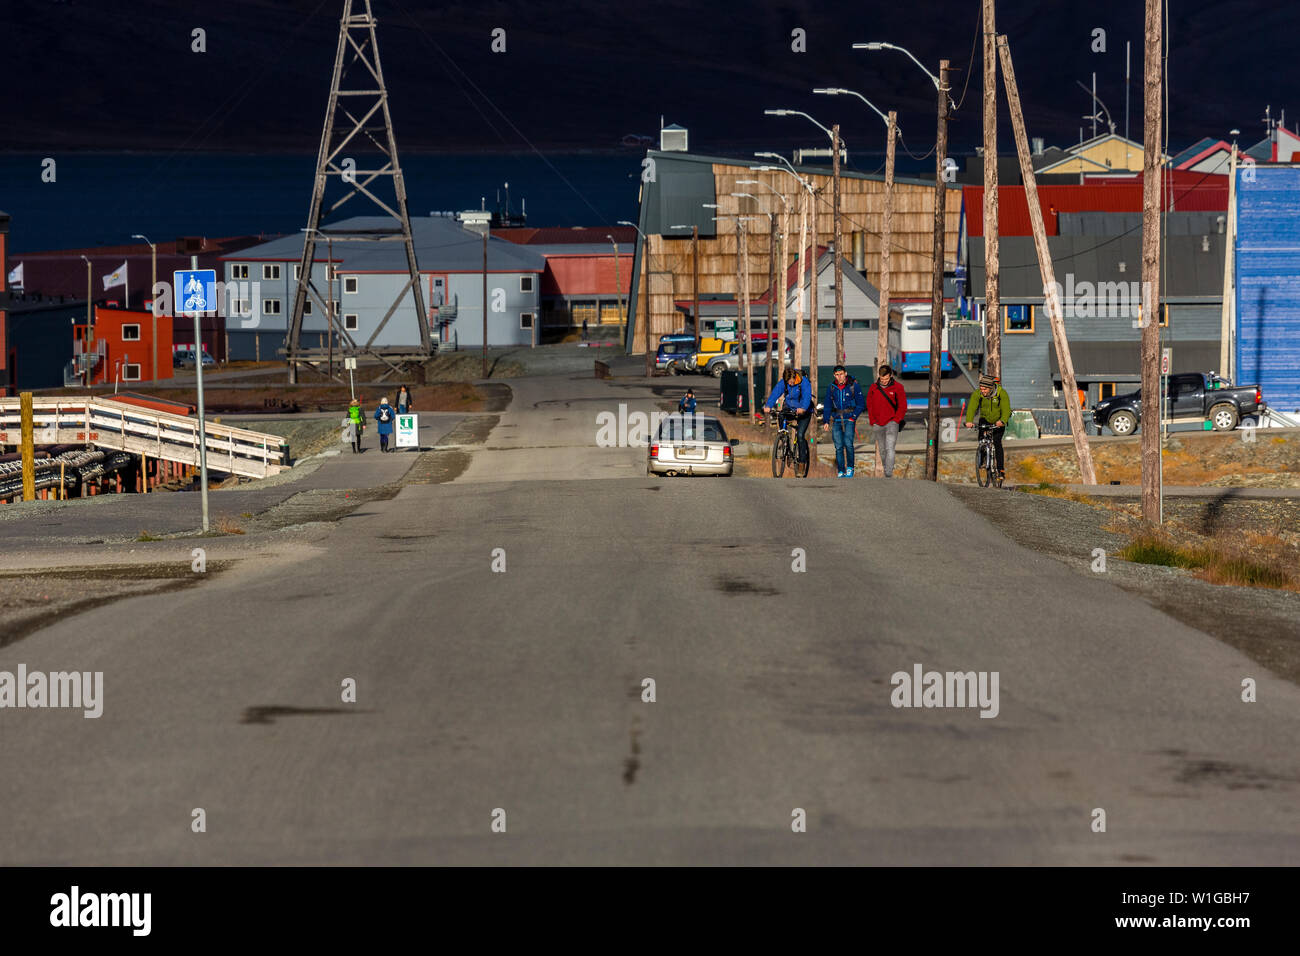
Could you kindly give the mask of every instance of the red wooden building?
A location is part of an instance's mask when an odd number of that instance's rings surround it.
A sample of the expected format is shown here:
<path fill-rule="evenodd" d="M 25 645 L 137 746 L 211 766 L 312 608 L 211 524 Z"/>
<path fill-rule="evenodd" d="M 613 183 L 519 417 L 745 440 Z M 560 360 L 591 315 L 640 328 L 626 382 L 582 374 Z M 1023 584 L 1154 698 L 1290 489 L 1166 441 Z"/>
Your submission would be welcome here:
<path fill-rule="evenodd" d="M 91 384 L 129 383 L 173 378 L 172 317 L 164 315 L 157 316 L 157 346 L 154 341 L 154 317 L 151 312 L 105 308 L 96 306 L 94 335 L 88 349 L 85 324 L 76 325 L 74 336 L 74 354 L 80 354 L 88 350 L 100 356 L 92 368 Z"/>

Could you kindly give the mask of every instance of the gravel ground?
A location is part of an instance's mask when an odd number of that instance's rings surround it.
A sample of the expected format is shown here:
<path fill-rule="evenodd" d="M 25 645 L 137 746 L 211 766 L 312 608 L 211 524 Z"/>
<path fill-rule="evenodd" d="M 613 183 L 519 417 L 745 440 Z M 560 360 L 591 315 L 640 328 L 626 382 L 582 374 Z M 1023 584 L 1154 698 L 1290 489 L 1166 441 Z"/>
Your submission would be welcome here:
<path fill-rule="evenodd" d="M 1095 575 L 1093 549 L 1102 548 L 1106 553 L 1105 576 L 1116 585 L 1138 595 L 1176 619 L 1213 636 L 1235 648 L 1279 676 L 1300 684 L 1300 594 L 1291 591 L 1209 584 L 1187 570 L 1126 562 L 1113 556 L 1129 539 L 1114 530 L 1116 512 L 1096 505 L 1005 490 L 949 485 L 950 493 L 1024 547 L 1049 556 L 1077 570 L 1082 575 Z M 1295 521 L 1295 501 L 1229 501 L 1231 516 L 1225 519 L 1212 500 L 1183 500 L 1167 502 L 1179 520 L 1191 526 L 1233 521 L 1233 526 L 1269 532 L 1279 510 L 1288 512 Z M 1027 595 L 1026 600 L 1036 603 L 1043 596 Z M 1007 608 L 1026 606 L 1018 599 Z"/>

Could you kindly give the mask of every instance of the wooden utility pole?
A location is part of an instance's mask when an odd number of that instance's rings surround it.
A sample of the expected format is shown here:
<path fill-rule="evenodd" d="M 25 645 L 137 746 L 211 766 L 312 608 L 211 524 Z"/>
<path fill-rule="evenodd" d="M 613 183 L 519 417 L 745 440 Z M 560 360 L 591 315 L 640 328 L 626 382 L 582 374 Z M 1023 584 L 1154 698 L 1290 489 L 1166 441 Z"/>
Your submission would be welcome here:
<path fill-rule="evenodd" d="M 880 303 L 875 369 L 888 362 L 888 341 L 890 306 L 890 276 L 894 191 L 893 187 L 895 156 L 895 145 L 897 136 L 896 111 L 890 110 L 887 121 L 887 142 L 885 180 L 884 215 L 881 244 Z M 883 460 L 878 447 L 875 459 L 874 475 L 879 478 L 884 476 Z"/>
<path fill-rule="evenodd" d="M 995 0 L 983 0 L 984 30 L 983 59 L 983 116 L 984 170 L 983 218 L 985 241 L 985 309 L 986 343 L 985 372 L 1000 380 L 1001 325 L 999 271 L 1000 265 L 998 219 L 999 215 L 996 89 L 996 59 Z"/>
<path fill-rule="evenodd" d="M 800 244 L 797 257 L 797 289 L 793 363 L 795 368 L 802 370 L 803 348 L 804 314 L 805 255 L 807 243 L 807 227 L 809 191 L 805 186 L 801 193 L 800 216 Z"/>
<path fill-rule="evenodd" d="M 699 311 L 699 265 L 698 248 L 699 228 L 697 224 L 692 226 L 692 250 L 693 274 L 692 297 L 693 301 L 692 312 L 694 326 L 695 344 L 695 352 L 699 352 L 701 335 Z"/>
<path fill-rule="evenodd" d="M 931 332 L 928 401 L 926 465 L 925 479 L 937 482 L 939 426 L 939 403 L 941 378 L 940 359 L 943 325 L 944 242 L 946 230 L 946 187 L 943 177 L 947 146 L 948 91 L 948 59 L 940 60 L 937 122 L 933 249 Z"/>
<path fill-rule="evenodd" d="M 1069 420 L 1082 482 L 1089 485 L 1096 484 L 1089 443 L 1084 428 L 1069 344 L 1066 337 L 1060 301 L 1042 215 L 1017 86 L 1006 36 L 998 35 L 997 40 L 1010 114 L 1045 296 L 1045 306 L 1051 326 Z"/>
<path fill-rule="evenodd" d="M 31 391 L 20 392 L 20 431 L 23 497 L 25 501 L 36 500 L 34 477 L 34 436 L 33 395 Z"/>
<path fill-rule="evenodd" d="M 768 284 L 769 298 L 767 313 L 767 347 L 765 359 L 765 380 L 766 390 L 763 397 L 770 394 L 773 388 L 773 348 L 779 343 L 775 336 L 774 321 L 774 310 L 776 306 L 776 262 L 778 238 L 777 231 L 777 214 L 773 211 L 769 216 L 769 280 Z"/>
<path fill-rule="evenodd" d="M 742 281 L 741 292 L 743 299 L 743 319 L 747 389 L 747 400 L 745 411 L 747 421 L 752 423 L 754 394 L 752 336 L 749 294 L 749 276 L 748 231 L 742 218 L 737 224 L 740 228 L 738 252 L 742 263 Z"/>
<path fill-rule="evenodd" d="M 893 185 L 895 160 L 896 124 L 896 111 L 891 110 L 888 115 L 883 226 L 881 241 L 880 297 L 876 361 L 876 368 L 888 361 L 888 337 L 890 306 L 890 279 L 894 193 Z"/>
<path fill-rule="evenodd" d="M 785 204 L 785 216 L 780 245 L 780 282 L 778 312 L 780 335 L 780 348 L 778 352 L 778 369 L 779 377 L 783 382 L 786 365 L 784 353 L 784 342 L 787 336 L 787 301 L 788 295 L 787 272 L 788 265 L 786 258 L 788 254 L 786 243 L 786 238 L 790 230 L 790 215 L 788 204 Z"/>
<path fill-rule="evenodd" d="M 818 380 L 818 340 L 819 336 L 818 271 L 819 260 L 818 195 L 824 187 L 817 189 L 810 201 L 812 212 L 811 217 L 811 248 L 810 293 L 810 329 L 809 380 L 812 397 L 812 410 L 809 414 L 814 414 L 817 400 Z M 818 429 L 810 426 L 810 467 L 816 456 L 816 445 Z"/>
<path fill-rule="evenodd" d="M 645 310 L 646 314 L 644 326 L 645 364 L 645 374 L 647 378 L 652 377 L 654 360 L 651 353 L 650 338 L 651 306 L 650 298 L 649 263 L 650 250 L 648 236 L 643 238 L 642 272 L 645 278 Z"/>
<path fill-rule="evenodd" d="M 833 227 L 835 310 L 834 319 L 836 364 L 844 363 L 845 359 L 843 321 L 843 287 L 841 243 L 840 196 L 840 152 L 841 146 L 839 125 L 835 124 L 832 128 L 833 219 Z"/>
<path fill-rule="evenodd" d="M 485 379 L 489 377 L 488 353 L 488 253 L 487 246 L 489 225 L 485 224 L 482 239 L 482 306 L 483 310 L 482 329 L 482 377 Z M 295 380 L 291 377 L 296 375 L 297 365 L 290 360 L 290 367 L 291 381 Z M 329 293 L 332 297 L 332 284 L 329 288 Z"/>
<path fill-rule="evenodd" d="M 1141 426 L 1140 433 L 1143 520 L 1153 525 L 1161 523 L 1162 467 L 1160 438 L 1161 406 L 1159 347 L 1159 280 L 1162 155 L 1160 148 L 1160 133 L 1162 122 L 1162 25 L 1160 0 L 1145 0 L 1143 221 L 1142 234 L 1142 291 L 1140 364 L 1141 372 Z"/>

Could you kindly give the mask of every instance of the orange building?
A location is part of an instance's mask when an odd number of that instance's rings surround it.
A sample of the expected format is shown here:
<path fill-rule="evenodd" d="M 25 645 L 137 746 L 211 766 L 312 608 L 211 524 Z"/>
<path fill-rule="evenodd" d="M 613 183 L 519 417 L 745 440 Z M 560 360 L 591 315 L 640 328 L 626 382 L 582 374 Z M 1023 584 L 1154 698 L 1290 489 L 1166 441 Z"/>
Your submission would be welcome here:
<path fill-rule="evenodd" d="M 160 315 L 156 318 L 157 339 L 156 350 L 154 339 L 154 317 L 151 312 L 105 308 L 96 305 L 94 336 L 87 350 L 85 324 L 77 325 L 75 332 L 74 352 L 88 351 L 100 355 L 92 370 L 91 384 L 128 383 L 173 378 L 172 316 Z"/>

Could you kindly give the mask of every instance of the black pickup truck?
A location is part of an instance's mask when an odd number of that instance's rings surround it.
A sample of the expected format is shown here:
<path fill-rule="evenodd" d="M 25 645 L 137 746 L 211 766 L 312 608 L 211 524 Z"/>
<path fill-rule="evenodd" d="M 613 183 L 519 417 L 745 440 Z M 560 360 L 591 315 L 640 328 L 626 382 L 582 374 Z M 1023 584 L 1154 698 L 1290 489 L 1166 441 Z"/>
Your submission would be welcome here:
<path fill-rule="evenodd" d="M 1234 386 L 1214 374 L 1194 373 L 1181 373 L 1168 376 L 1166 414 L 1173 420 L 1209 420 L 1215 430 L 1223 431 L 1235 429 L 1243 417 L 1256 414 L 1265 406 L 1258 386 Z M 1104 399 L 1092 407 L 1094 422 L 1099 427 L 1109 427 L 1112 433 L 1119 436 L 1131 435 L 1137 431 L 1141 408 L 1141 391 L 1137 391 Z"/>

